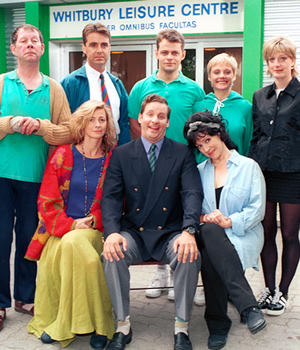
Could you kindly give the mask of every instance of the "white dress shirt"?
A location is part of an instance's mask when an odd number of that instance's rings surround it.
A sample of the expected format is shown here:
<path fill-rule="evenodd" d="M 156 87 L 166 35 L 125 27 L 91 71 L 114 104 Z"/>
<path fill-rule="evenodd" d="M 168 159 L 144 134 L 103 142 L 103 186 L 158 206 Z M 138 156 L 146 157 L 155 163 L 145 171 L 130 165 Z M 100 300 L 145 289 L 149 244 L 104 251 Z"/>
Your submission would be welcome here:
<path fill-rule="evenodd" d="M 101 73 L 94 69 L 86 63 L 86 72 L 89 84 L 90 92 L 90 100 L 95 100 L 101 102 L 102 100 L 100 74 L 104 75 L 104 80 L 110 102 L 112 115 L 113 115 L 114 123 L 116 129 L 117 139 L 120 132 L 120 128 L 118 122 L 120 115 L 120 98 L 114 85 L 109 76 L 105 70 Z"/>

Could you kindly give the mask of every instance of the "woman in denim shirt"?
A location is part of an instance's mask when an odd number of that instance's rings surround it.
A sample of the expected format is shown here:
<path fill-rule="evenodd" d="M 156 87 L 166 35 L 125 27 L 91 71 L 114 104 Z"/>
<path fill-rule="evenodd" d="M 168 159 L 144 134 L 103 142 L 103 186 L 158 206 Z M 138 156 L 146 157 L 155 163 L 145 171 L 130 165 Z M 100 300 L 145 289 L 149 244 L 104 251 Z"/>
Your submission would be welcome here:
<path fill-rule="evenodd" d="M 263 230 L 261 222 L 264 216 L 265 200 L 265 184 L 263 176 L 258 164 L 254 161 L 238 154 L 236 147 L 227 133 L 225 124 L 221 117 L 214 117 L 210 111 L 194 113 L 186 122 L 184 132 L 190 147 L 195 147 L 209 159 L 198 166 L 203 186 L 204 194 L 202 209 L 200 232 L 198 239 L 198 244 L 202 258 L 202 275 L 204 286 L 206 302 L 205 316 L 209 331 L 208 348 L 213 349 L 220 349 L 225 346 L 231 323 L 227 313 L 228 294 L 240 314 L 242 322 L 247 323 L 249 330 L 254 334 L 263 329 L 266 323 L 244 274 L 245 269 L 251 267 L 258 269 L 259 265 L 259 256 L 263 246 Z"/>

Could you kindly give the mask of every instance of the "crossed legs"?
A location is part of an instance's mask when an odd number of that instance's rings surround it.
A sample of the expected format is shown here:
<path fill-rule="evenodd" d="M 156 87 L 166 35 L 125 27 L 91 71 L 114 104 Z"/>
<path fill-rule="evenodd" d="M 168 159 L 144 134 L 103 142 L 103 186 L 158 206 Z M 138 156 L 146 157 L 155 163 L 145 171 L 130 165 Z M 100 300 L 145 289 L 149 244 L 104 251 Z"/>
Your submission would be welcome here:
<path fill-rule="evenodd" d="M 231 322 L 227 314 L 228 294 L 240 314 L 245 310 L 251 307 L 257 307 L 257 303 L 251 288 L 248 283 L 244 273 L 240 259 L 234 247 L 226 235 L 225 231 L 217 225 L 211 224 L 206 224 L 201 227 L 200 239 L 202 262 L 202 276 L 205 290 L 206 306 L 205 316 L 210 334 L 215 334 L 226 335 L 230 328 Z"/>

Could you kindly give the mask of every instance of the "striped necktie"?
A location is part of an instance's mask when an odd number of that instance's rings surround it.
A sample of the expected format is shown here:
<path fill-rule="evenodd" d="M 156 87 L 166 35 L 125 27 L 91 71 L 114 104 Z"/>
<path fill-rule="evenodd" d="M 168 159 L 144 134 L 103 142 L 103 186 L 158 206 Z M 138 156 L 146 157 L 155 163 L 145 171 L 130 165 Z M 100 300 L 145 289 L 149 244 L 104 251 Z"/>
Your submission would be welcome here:
<path fill-rule="evenodd" d="M 109 98 L 105 84 L 104 79 L 104 75 L 102 74 L 100 74 L 101 88 L 102 97 L 102 101 L 104 102 L 106 106 L 110 108 L 111 107 Z"/>
<path fill-rule="evenodd" d="M 150 168 L 152 172 L 154 171 L 156 162 L 157 160 L 155 151 L 157 146 L 155 145 L 157 144 L 152 144 L 150 149 L 149 162 Z"/>

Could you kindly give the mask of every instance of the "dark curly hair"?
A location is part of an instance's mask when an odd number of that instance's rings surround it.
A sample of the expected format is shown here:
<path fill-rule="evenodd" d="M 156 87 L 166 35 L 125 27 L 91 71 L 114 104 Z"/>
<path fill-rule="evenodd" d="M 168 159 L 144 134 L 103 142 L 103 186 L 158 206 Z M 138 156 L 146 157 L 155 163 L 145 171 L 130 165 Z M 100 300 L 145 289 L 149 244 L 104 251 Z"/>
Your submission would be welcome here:
<path fill-rule="evenodd" d="M 229 134 L 226 130 L 226 125 L 227 121 L 220 116 L 214 116 L 210 110 L 206 110 L 204 111 L 195 113 L 189 117 L 185 124 L 183 132 L 184 136 L 188 142 L 190 148 L 196 148 L 196 140 L 198 133 L 205 134 L 212 136 L 219 135 L 221 140 L 223 141 L 228 149 L 233 149 L 238 150 L 238 149 L 234 142 L 230 138 Z"/>

